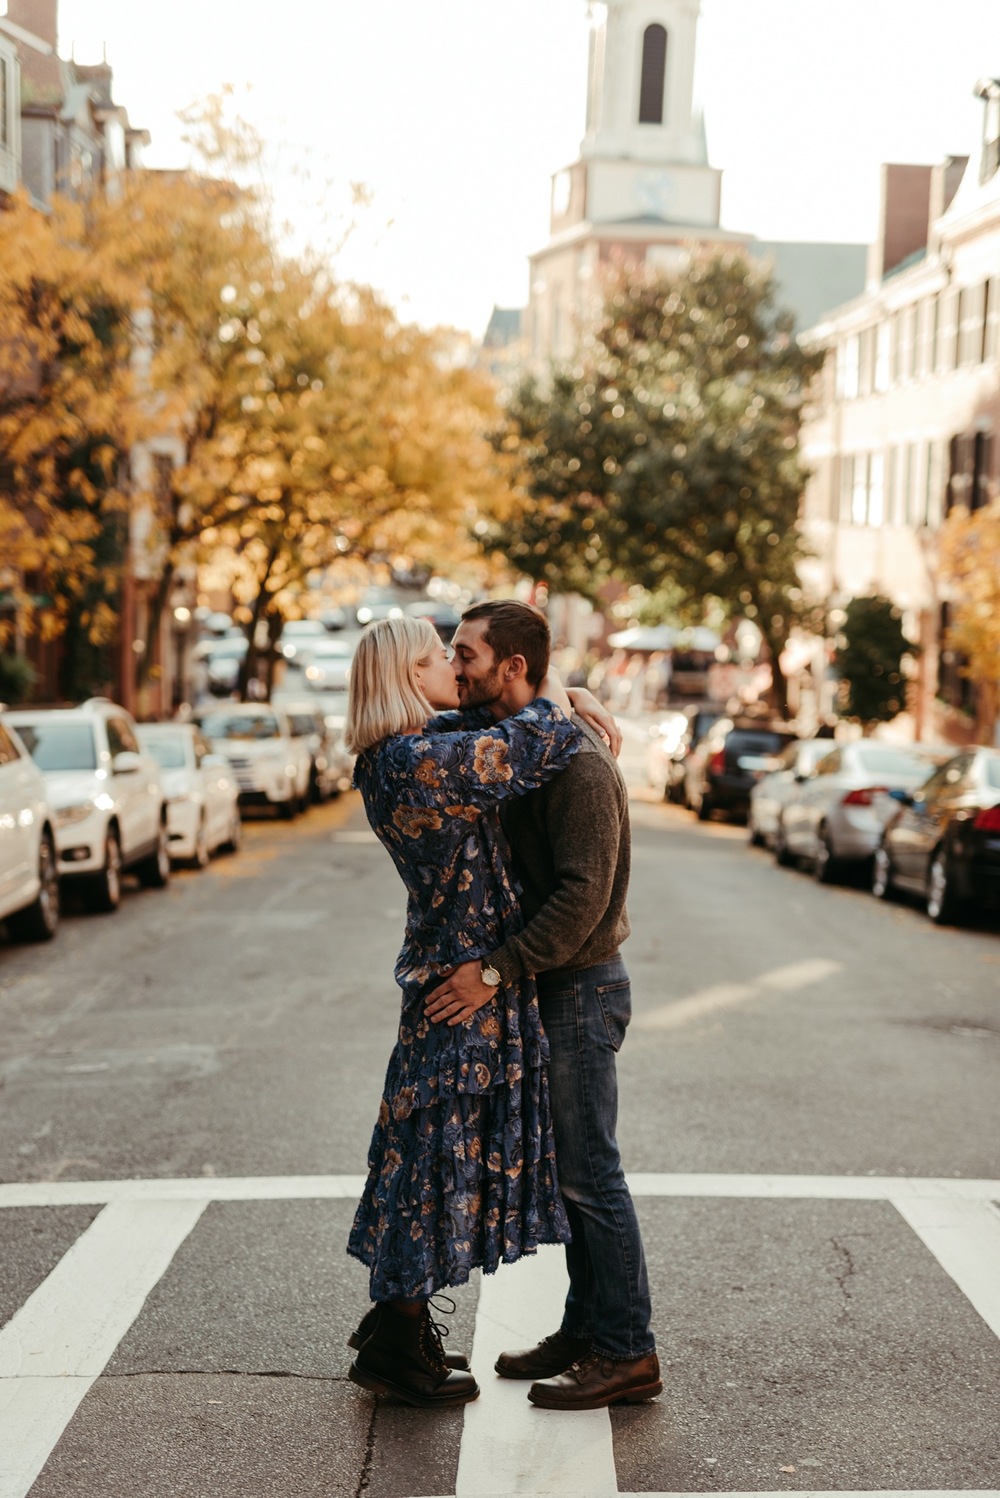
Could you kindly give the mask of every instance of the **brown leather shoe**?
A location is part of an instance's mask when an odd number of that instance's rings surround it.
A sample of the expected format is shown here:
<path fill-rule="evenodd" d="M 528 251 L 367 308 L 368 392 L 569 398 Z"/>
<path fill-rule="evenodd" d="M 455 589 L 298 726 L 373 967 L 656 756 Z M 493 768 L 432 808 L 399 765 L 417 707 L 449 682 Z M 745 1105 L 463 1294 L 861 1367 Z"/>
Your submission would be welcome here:
<path fill-rule="evenodd" d="M 501 1377 L 513 1379 L 546 1379 L 565 1371 L 577 1360 L 587 1357 L 592 1349 L 589 1341 L 568 1337 L 558 1330 L 530 1349 L 501 1353 L 495 1365 L 495 1370 Z"/>
<path fill-rule="evenodd" d="M 533 1384 L 528 1394 L 529 1400 L 538 1407 L 561 1410 L 582 1410 L 599 1408 L 618 1403 L 636 1403 L 651 1399 L 660 1394 L 663 1388 L 657 1356 L 655 1352 L 638 1359 L 626 1361 L 612 1361 L 594 1353 L 575 1363 L 563 1374 Z"/>

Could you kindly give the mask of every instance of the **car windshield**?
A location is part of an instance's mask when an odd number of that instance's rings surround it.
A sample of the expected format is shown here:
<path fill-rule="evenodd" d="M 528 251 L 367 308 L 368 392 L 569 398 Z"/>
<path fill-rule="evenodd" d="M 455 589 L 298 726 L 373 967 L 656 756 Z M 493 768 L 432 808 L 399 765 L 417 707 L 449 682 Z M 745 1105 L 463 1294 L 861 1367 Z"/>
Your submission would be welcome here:
<path fill-rule="evenodd" d="M 926 761 L 900 750 L 887 746 L 871 745 L 855 746 L 854 753 L 858 764 L 864 772 L 889 776 L 898 775 L 924 778 L 928 774 L 928 765 Z"/>
<path fill-rule="evenodd" d="M 1000 757 L 988 757 L 985 763 L 985 774 L 986 782 L 991 788 L 1000 789 Z"/>
<path fill-rule="evenodd" d="M 44 771 L 96 770 L 97 756 L 93 727 L 86 721 L 72 722 L 64 719 L 51 721 L 41 718 L 30 722 L 16 723 L 16 729 L 36 764 Z"/>
<path fill-rule="evenodd" d="M 281 735 L 277 719 L 272 714 L 252 714 L 235 711 L 219 711 L 208 715 L 201 719 L 200 726 L 204 734 L 211 739 L 224 739 L 249 741 L 273 738 Z"/>
<path fill-rule="evenodd" d="M 186 762 L 185 747 L 181 738 L 177 735 L 154 737 L 141 735 L 141 745 L 155 759 L 160 767 L 167 770 L 184 768 Z"/>

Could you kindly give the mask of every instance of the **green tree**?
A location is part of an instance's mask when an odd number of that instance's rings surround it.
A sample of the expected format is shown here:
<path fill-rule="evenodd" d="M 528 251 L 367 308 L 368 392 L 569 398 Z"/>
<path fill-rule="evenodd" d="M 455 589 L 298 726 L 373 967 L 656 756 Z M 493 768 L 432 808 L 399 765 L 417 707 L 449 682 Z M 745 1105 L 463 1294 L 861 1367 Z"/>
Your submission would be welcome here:
<path fill-rule="evenodd" d="M 548 389 L 528 381 L 513 395 L 498 446 L 520 460 L 525 498 L 514 521 L 488 537 L 524 572 L 555 587 L 594 595 L 612 578 L 656 592 L 666 588 L 684 598 L 683 611 L 694 619 L 711 603 L 727 617 L 747 616 L 759 626 L 770 653 L 776 703 L 784 710 L 787 694 L 779 659 L 791 629 L 805 614 L 797 567 L 805 554 L 798 520 L 805 475 L 798 444 L 803 401 L 821 359 L 796 344 L 790 316 L 775 311 L 772 279 L 741 254 L 696 256 L 677 279 L 628 276 L 609 286 L 602 319 L 574 368 L 556 371 Z"/>
<path fill-rule="evenodd" d="M 904 657 L 915 653 L 916 647 L 907 640 L 903 630 L 901 612 L 888 598 L 879 594 L 852 599 L 848 604 L 837 647 L 835 665 L 840 677 L 843 715 L 859 722 L 867 736 L 877 723 L 890 721 L 901 711 L 905 703 Z"/>

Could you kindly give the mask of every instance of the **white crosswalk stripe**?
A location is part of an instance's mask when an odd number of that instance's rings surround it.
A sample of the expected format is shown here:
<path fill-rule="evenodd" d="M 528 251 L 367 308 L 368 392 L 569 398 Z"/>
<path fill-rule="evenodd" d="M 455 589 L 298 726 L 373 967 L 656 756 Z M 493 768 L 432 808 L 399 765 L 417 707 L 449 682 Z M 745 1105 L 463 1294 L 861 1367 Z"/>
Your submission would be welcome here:
<path fill-rule="evenodd" d="M 103 1210 L 0 1333 L 0 1498 L 25 1498 L 63 1432 L 209 1202 L 354 1199 L 364 1184 L 357 1176 L 294 1177 L 157 1179 L 92 1182 L 13 1183 L 0 1186 L 0 1209 L 98 1204 Z M 635 1174 L 628 1179 L 636 1197 L 890 1202 L 947 1272 L 996 1336 L 1000 1332 L 1000 1181 L 938 1178 Z M 529 1406 L 524 1385 L 485 1376 L 481 1399 L 467 1408 L 454 1498 L 630 1498 L 618 1492 L 608 1411 L 556 1414 Z M 472 1357 L 482 1373 L 505 1347 L 528 1345 L 555 1325 L 566 1287 L 562 1253 L 553 1250 L 482 1281 Z M 953 1492 L 921 1490 L 919 1498 L 958 1498 Z M 726 1493 L 720 1498 L 777 1498 L 777 1494 Z M 962 1498 L 984 1498 L 997 1490 L 962 1490 Z M 878 1498 L 918 1498 L 902 1490 L 880 1493 Z M 833 1494 L 810 1489 L 809 1498 L 834 1498 Z M 681 1498 L 672 1494 L 645 1494 L 642 1498 Z M 863 1498 L 841 1491 L 835 1498 Z"/>

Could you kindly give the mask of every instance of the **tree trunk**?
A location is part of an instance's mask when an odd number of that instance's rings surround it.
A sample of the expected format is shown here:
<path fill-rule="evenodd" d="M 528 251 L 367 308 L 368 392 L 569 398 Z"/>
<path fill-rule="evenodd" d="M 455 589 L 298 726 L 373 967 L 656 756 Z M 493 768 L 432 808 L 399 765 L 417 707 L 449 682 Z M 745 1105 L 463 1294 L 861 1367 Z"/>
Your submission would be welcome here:
<path fill-rule="evenodd" d="M 780 655 L 786 643 L 786 639 L 780 639 L 762 629 L 762 633 L 770 658 L 769 662 L 772 678 L 772 684 L 770 692 L 771 704 L 776 713 L 783 719 L 787 719 L 788 707 L 788 684 L 780 663 Z"/>
<path fill-rule="evenodd" d="M 140 659 L 138 673 L 138 685 L 141 690 L 150 684 L 152 667 L 163 665 L 159 658 L 160 650 L 161 622 L 171 594 L 175 572 L 175 563 L 168 557 L 154 593 L 149 600 L 149 614 L 147 647 Z"/>
<path fill-rule="evenodd" d="M 240 701 L 246 701 L 249 680 L 257 676 L 258 653 L 255 641 L 258 625 L 265 612 L 268 598 L 266 585 L 278 553 L 277 547 L 272 547 L 268 554 L 263 570 L 259 578 L 258 590 L 253 606 L 252 617 L 246 631 L 248 642 L 248 649 L 239 675 L 238 684 Z"/>

